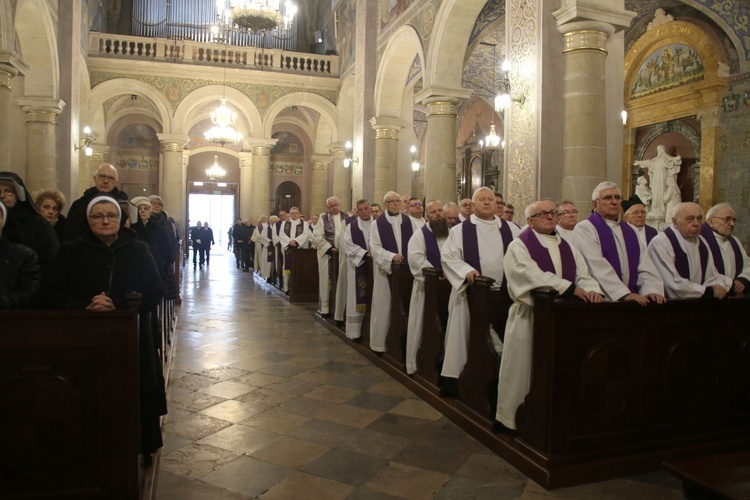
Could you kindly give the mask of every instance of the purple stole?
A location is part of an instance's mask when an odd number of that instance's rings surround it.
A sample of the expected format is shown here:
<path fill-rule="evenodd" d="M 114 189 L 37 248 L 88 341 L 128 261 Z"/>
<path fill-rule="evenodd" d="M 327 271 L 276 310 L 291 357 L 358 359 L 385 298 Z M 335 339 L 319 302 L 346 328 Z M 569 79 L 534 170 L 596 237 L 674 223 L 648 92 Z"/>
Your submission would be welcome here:
<path fill-rule="evenodd" d="M 284 267 L 286 273 L 290 273 L 291 267 L 291 247 L 287 247 L 284 257 Z M 305 224 L 304 222 L 300 222 L 296 227 L 295 232 L 295 238 L 300 236 L 304 230 Z M 284 225 L 284 231 L 287 236 L 291 238 L 291 220 L 287 220 Z"/>
<path fill-rule="evenodd" d="M 412 235 L 413 231 L 412 223 L 408 216 L 402 214 L 401 233 L 402 251 L 399 251 L 391 224 L 388 220 L 387 212 L 375 220 L 383 248 L 395 254 L 407 255 L 408 247 L 408 242 Z"/>
<path fill-rule="evenodd" d="M 701 234 L 705 239 L 713 255 L 713 261 L 719 273 L 725 276 L 725 266 L 719 245 L 714 233 L 710 226 L 707 223 L 703 223 L 701 230 Z M 735 275 L 731 278 L 736 279 L 744 268 L 744 261 L 739 246 L 734 238 L 730 236 L 726 239 L 729 241 L 733 251 L 735 259 Z"/>
<path fill-rule="evenodd" d="M 519 234 L 518 238 L 524 243 L 528 250 L 531 257 L 536 263 L 542 271 L 557 274 L 548 249 L 541 244 L 530 228 L 527 228 Z M 562 268 L 562 278 L 575 284 L 576 270 L 577 270 L 574 256 L 570 247 L 563 237 L 561 238 L 558 246 L 560 253 Z"/>
<path fill-rule="evenodd" d="M 333 247 L 335 247 L 334 241 L 335 237 L 335 226 L 334 219 L 332 215 L 328 213 L 323 215 L 324 233 L 324 239 Z M 336 217 L 341 217 L 342 215 L 340 214 Z"/>
<path fill-rule="evenodd" d="M 428 227 L 428 222 L 421 228 L 424 237 L 426 250 L 426 258 L 432 265 L 436 269 L 442 270 L 441 256 L 439 247 L 435 235 Z"/>
<path fill-rule="evenodd" d="M 683 279 L 690 280 L 690 269 L 688 255 L 681 247 L 674 232 L 671 227 L 667 227 L 664 231 L 672 246 L 675 254 L 675 266 L 679 274 Z M 708 260 L 708 249 L 701 239 L 699 237 L 699 249 L 701 269 L 701 284 L 705 281 L 705 277 Z"/>
<path fill-rule="evenodd" d="M 594 227 L 598 235 L 603 256 L 611 265 L 621 281 L 623 275 L 620 263 L 619 256 L 613 232 L 606 222 L 598 213 L 595 212 L 590 215 L 588 219 Z M 633 229 L 625 222 L 621 221 L 619 225 L 622 231 L 625 244 L 626 255 L 629 269 L 629 281 L 627 285 L 629 289 L 632 293 L 637 293 L 638 264 L 640 260 L 640 248 L 637 235 Z"/>
<path fill-rule="evenodd" d="M 355 268 L 356 303 L 358 312 L 363 312 L 368 299 L 367 290 L 366 265 L 360 265 Z M 364 235 L 358 224 L 356 216 L 347 222 L 349 223 L 353 242 L 364 250 L 368 250 Z"/>
<path fill-rule="evenodd" d="M 464 261 L 470 265 L 481 274 L 481 269 L 477 233 L 476 225 L 472 223 L 469 216 L 462 223 L 463 251 Z M 503 244 L 503 254 L 507 251 L 508 245 L 512 242 L 513 236 L 507 221 L 501 220 L 501 225 L 499 229 Z"/>
<path fill-rule="evenodd" d="M 646 244 L 648 245 L 651 241 L 658 233 L 658 231 L 653 227 L 645 224 L 644 228 L 646 235 Z"/>

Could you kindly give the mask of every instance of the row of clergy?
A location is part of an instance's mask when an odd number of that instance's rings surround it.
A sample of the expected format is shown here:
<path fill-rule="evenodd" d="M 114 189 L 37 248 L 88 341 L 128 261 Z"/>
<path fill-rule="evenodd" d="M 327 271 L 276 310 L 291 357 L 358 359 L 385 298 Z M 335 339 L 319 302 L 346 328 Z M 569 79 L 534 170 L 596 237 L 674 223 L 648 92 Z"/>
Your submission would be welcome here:
<path fill-rule="evenodd" d="M 418 220 L 401 212 L 402 199 L 393 191 L 383 196 L 384 214 L 374 220 L 367 200 L 356 202 L 356 218 L 342 215 L 338 198 L 327 199 L 328 211 L 322 214 L 312 231 L 312 241 L 318 252 L 320 279 L 320 315 L 329 313 L 329 261 L 332 253 L 338 253 L 340 268 L 335 311 L 337 320 L 344 320 L 347 338 L 359 339 L 367 302 L 371 302 L 370 349 L 383 353 L 390 320 L 390 276 L 392 264 L 406 260 L 414 278 L 407 332 L 406 367 L 408 374 L 416 372 L 416 356 L 421 342 L 424 301 L 424 268 L 440 268 L 451 284 L 442 377 L 458 379 L 467 359 L 470 319 L 466 292 L 478 275 L 493 278 L 497 286 L 506 286 L 512 302 L 503 340 L 493 331 L 493 345 L 502 357 L 499 376 L 497 421 L 515 430 L 515 412 L 529 390 L 531 362 L 532 291 L 541 287 L 553 287 L 563 297 L 594 303 L 605 301 L 632 301 L 642 306 L 663 304 L 668 299 L 722 299 L 750 291 L 750 259 L 739 240 L 732 235 L 737 219 L 729 204 L 718 204 L 708 211 L 705 223 L 702 208 L 694 203 L 681 203 L 675 208 L 672 224 L 660 234 L 621 219 L 623 201 L 620 188 L 614 182 L 601 182 L 592 193 L 592 214 L 566 231 L 562 219 L 578 213 L 570 202 L 541 199 L 525 209 L 526 225 L 522 228 L 498 216 L 503 197 L 488 188 L 477 188 L 471 200 L 473 213 L 450 227 L 445 211 L 453 208 L 433 199 L 425 208 L 426 219 Z M 366 257 L 372 257 L 373 269 L 372 297 L 367 297 Z M 634 201 L 635 212 L 642 211 L 643 205 Z"/>

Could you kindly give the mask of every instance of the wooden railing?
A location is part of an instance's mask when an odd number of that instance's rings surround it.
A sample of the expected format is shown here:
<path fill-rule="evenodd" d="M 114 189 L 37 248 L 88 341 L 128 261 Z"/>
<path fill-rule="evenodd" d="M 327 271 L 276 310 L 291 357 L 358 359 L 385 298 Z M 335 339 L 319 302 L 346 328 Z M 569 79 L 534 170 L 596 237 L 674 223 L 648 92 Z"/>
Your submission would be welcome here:
<path fill-rule="evenodd" d="M 310 76 L 339 77 L 339 56 L 301 53 L 278 49 L 263 49 L 258 47 L 238 46 L 229 46 L 185 40 L 174 40 L 159 38 L 150 38 L 95 32 L 89 34 L 89 57 L 100 57 L 200 65 L 219 65 Z"/>

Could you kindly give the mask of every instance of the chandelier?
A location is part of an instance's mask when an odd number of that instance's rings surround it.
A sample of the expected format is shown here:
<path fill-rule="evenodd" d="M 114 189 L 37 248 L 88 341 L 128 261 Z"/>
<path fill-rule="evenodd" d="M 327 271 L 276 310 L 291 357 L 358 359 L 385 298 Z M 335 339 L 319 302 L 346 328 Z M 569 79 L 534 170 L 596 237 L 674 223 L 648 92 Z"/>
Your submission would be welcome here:
<path fill-rule="evenodd" d="M 486 136 L 485 141 L 485 145 L 486 149 L 491 150 L 497 150 L 501 143 L 501 139 L 496 133 L 494 122 L 494 116 L 491 124 L 490 133 Z"/>
<path fill-rule="evenodd" d="M 297 7 L 288 0 L 284 3 L 283 14 L 280 0 L 227 0 L 217 0 L 217 26 L 212 30 L 217 32 L 220 28 L 251 32 L 261 32 L 270 31 L 278 28 L 289 29 L 297 12 Z"/>
<path fill-rule="evenodd" d="M 227 172 L 223 168 L 219 166 L 218 161 L 218 155 L 214 155 L 214 163 L 211 167 L 206 170 L 206 174 L 210 181 L 214 181 L 225 176 Z"/>
<path fill-rule="evenodd" d="M 234 128 L 238 115 L 227 106 L 226 91 L 226 66 L 224 66 L 223 96 L 220 100 L 220 104 L 211 114 L 211 120 L 214 126 L 204 134 L 205 139 L 222 145 L 239 143 L 242 139 L 242 134 Z"/>

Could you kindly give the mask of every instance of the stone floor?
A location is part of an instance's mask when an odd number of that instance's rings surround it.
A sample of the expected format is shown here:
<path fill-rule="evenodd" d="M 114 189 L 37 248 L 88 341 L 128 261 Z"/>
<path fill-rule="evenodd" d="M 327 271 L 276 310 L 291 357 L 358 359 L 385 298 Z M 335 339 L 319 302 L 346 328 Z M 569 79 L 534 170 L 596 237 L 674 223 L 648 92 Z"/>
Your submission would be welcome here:
<path fill-rule="evenodd" d="M 157 486 L 157 499 L 366 499 L 473 498 L 482 499 L 683 499 L 680 481 L 663 472 L 550 491 L 531 481 L 315 322 L 313 304 L 289 304 L 250 275 L 235 268 L 232 255 L 213 253 L 210 267 L 195 271 L 187 267 L 168 394 L 169 407 Z"/>

